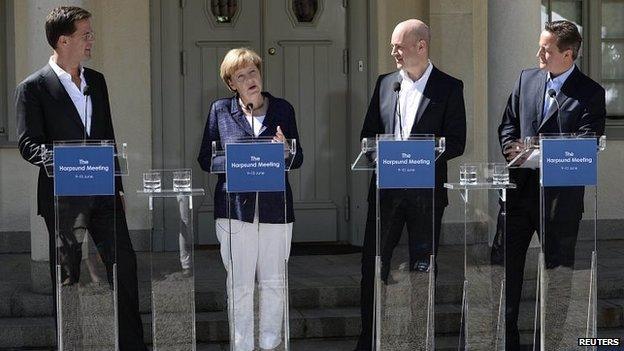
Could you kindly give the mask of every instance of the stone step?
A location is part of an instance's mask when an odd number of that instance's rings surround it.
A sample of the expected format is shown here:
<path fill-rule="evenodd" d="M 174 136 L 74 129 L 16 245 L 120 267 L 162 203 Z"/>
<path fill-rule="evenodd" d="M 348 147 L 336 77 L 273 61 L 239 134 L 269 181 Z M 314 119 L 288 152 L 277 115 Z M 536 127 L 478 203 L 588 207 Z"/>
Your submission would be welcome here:
<path fill-rule="evenodd" d="M 30 231 L 0 231 L 0 254 L 9 253 L 30 253 L 31 245 Z M 621 239 L 622 219 L 601 219 L 597 221 L 597 237 L 599 241 L 617 240 Z M 442 223 L 441 237 L 440 239 L 441 245 L 461 245 L 464 241 L 464 223 Z M 146 252 L 150 250 L 150 230 L 131 230 L 130 235 L 134 249 L 138 252 Z M 579 241 L 582 242 L 593 240 L 594 222 L 589 220 L 583 220 L 580 225 L 579 234 Z M 487 236 L 487 231 L 483 231 L 479 233 L 480 238 L 468 238 L 477 240 L 484 243 L 490 241 Z M 402 240 L 406 237 L 408 236 L 403 235 Z"/>
<path fill-rule="evenodd" d="M 52 316 L 53 312 L 53 294 L 41 294 L 32 292 L 27 284 L 0 284 L 0 318 L 7 317 L 27 317 Z M 349 286 L 319 287 L 295 287 L 290 289 L 290 305 L 294 308 L 323 308 L 357 306 L 360 299 L 359 286 Z M 203 291 L 195 291 L 195 307 L 197 312 L 217 312 L 226 310 L 226 294 L 222 291 Z M 152 310 L 150 286 L 141 286 L 140 291 L 140 310 L 143 314 Z"/>
<path fill-rule="evenodd" d="M 307 309 L 291 309 L 290 316 L 290 334 L 292 339 L 338 338 L 356 337 L 360 329 L 359 307 L 343 307 L 341 308 Z M 54 321 L 52 317 L 23 317 L 19 318 L 0 318 L 0 347 L 43 347 L 52 345 L 54 338 Z M 437 339 L 436 343 L 443 349 L 452 347 L 458 339 L 461 315 L 461 305 L 444 304 L 436 306 L 436 315 L 435 319 Z M 225 342 L 229 338 L 227 316 L 226 312 L 202 312 L 196 313 L 196 333 L 197 341 L 205 343 Z M 617 335 L 616 332 L 624 327 L 624 300 L 619 300 L 601 301 L 599 308 L 599 325 L 600 335 Z M 533 323 L 533 316 L 529 313 L 520 317 L 519 326 L 523 334 L 524 343 L 528 342 L 532 333 Z M 151 342 L 152 329 L 151 324 L 152 314 L 142 314 L 147 342 Z M 171 321 L 180 318 L 181 331 L 187 330 L 189 318 L 185 315 L 164 317 Z M 526 311 L 530 311 L 533 306 L 529 303 L 523 303 L 521 308 Z M 402 323 L 396 321 L 397 325 L 390 325 L 388 330 L 398 329 Z M 176 335 L 175 330 L 167 332 Z"/>
<path fill-rule="evenodd" d="M 17 253 L 29 253 L 31 250 L 31 243 L 30 232 L 26 231 L 0 231 L 0 254 Z"/>
<path fill-rule="evenodd" d="M 31 253 L 31 236 L 29 231 L 0 231 L 0 254 Z M 130 233 L 131 240 L 133 244 L 133 248 L 138 252 L 144 252 L 150 250 L 150 230 L 132 230 Z M 95 250 L 94 245 L 90 249 Z"/>
<path fill-rule="evenodd" d="M 624 299 L 606 299 L 598 302 L 597 311 L 598 329 L 613 329 L 624 328 Z M 447 333 L 454 332 L 454 326 L 458 324 L 461 319 L 461 309 L 460 305 L 446 304 L 436 306 L 436 333 Z M 521 312 L 518 323 L 520 330 L 533 330 L 535 305 L 530 301 L 523 301 L 520 308 Z M 481 315 L 486 316 L 492 311 L 489 308 L 484 311 L 475 310 L 475 316 Z M 585 306 L 582 311 L 576 310 L 582 316 L 586 315 Z M 568 318 L 574 312 L 572 308 L 568 308 Z"/>
<path fill-rule="evenodd" d="M 596 221 L 590 220 L 582 220 L 580 224 L 578 239 L 581 242 L 593 241 L 594 237 L 594 222 L 597 227 L 597 239 L 601 241 L 610 240 L 621 240 L 622 219 L 600 219 Z M 463 244 L 465 239 L 463 222 L 444 222 L 442 226 L 440 234 L 440 245 L 454 245 Z M 468 238 L 469 242 L 491 242 L 489 236 L 487 223 L 479 222 L 468 222 L 469 229 Z M 407 243 L 406 239 L 407 235 L 402 235 L 400 243 Z M 489 229 L 494 230 L 495 223 L 489 222 Z M 458 195 L 457 200 L 460 200 Z"/>
<path fill-rule="evenodd" d="M 311 308 L 357 306 L 360 301 L 360 286 L 352 283 L 339 286 L 290 286 L 290 305 L 299 308 Z M 52 294 L 41 294 L 32 292 L 29 286 L 24 283 L 0 283 L 0 317 L 41 316 L 51 315 Z M 222 311 L 226 309 L 226 296 L 225 291 L 212 287 L 211 288 L 197 284 L 195 291 L 195 303 L 197 312 Z M 462 298 L 462 283 L 440 282 L 438 286 L 436 299 L 437 303 L 460 303 Z M 609 298 L 622 296 L 621 292 L 624 288 L 619 286 L 624 284 L 606 282 L 600 285 L 598 293 L 600 297 Z M 148 283 L 140 284 L 140 310 L 147 313 L 151 308 L 151 288 Z M 525 285 L 523 300 L 533 300 L 535 296 L 535 281 L 527 281 Z"/>
<path fill-rule="evenodd" d="M 355 348 L 358 338 L 350 337 L 348 338 L 332 338 L 292 339 L 290 345 L 292 350 L 301 351 L 339 351 L 352 350 Z M 217 343 L 198 343 L 196 349 L 198 351 L 230 351 L 229 343 L 225 342 L 219 342 Z"/>
<path fill-rule="evenodd" d="M 344 337 L 356 337 L 360 331 L 360 325 L 359 308 L 310 309 L 292 310 L 290 318 L 290 334 L 293 339 Z M 0 318 L 0 348 L 25 347 L 46 347 L 54 344 L 54 321 L 52 317 L 24 317 L 20 318 Z M 220 342 L 227 341 L 229 337 L 227 317 L 226 312 L 205 312 L 196 314 L 196 336 L 198 342 Z M 151 342 L 152 338 L 151 315 L 142 314 L 146 341 Z M 169 333 L 176 335 L 175 330 Z M 187 317 L 183 316 L 187 322 Z"/>
<path fill-rule="evenodd" d="M 342 338 L 325 338 L 291 339 L 291 349 L 298 351 L 342 351 L 354 349 L 357 342 L 357 337 L 346 337 Z M 443 351 L 456 351 L 458 348 L 459 335 L 436 335 L 436 350 Z M 196 346 L 196 351 L 230 351 L 229 342 L 214 342 L 206 343 L 198 342 Z M 520 338 L 522 346 L 521 351 L 532 351 L 533 333 L 521 333 Z M 620 338 L 624 333 L 624 329 L 607 329 L 599 331 L 599 337 L 616 337 Z M 19 348 L 23 350 L 50 350 L 49 346 Z M 151 350 L 151 344 L 147 346 Z"/>
<path fill-rule="evenodd" d="M 357 342 L 357 337 L 349 338 L 332 338 L 310 339 L 295 339 L 291 340 L 291 349 L 298 351 L 338 351 L 353 350 Z M 458 351 L 459 335 L 443 335 L 436 335 L 435 344 L 435 349 L 439 351 Z M 225 342 L 220 342 L 216 343 L 197 343 L 197 351 L 229 351 L 229 343 Z M 533 333 L 521 333 L 520 338 L 522 347 L 521 351 L 532 351 L 533 337 Z M 600 332 L 598 337 L 621 337 L 624 333 L 624 329 L 608 329 Z"/>
<path fill-rule="evenodd" d="M 340 351 L 353 350 L 356 346 L 358 339 L 357 337 L 347 337 L 343 338 L 321 338 L 299 339 L 291 339 L 291 349 L 298 351 Z M 457 335 L 449 336 L 442 335 L 436 337 L 436 342 L 435 346 L 437 351 L 457 351 L 457 343 L 458 337 Z M 196 351 L 228 351 L 230 350 L 228 342 L 217 342 L 213 343 L 198 343 Z"/>
<path fill-rule="evenodd" d="M 325 308 L 334 307 L 357 306 L 360 302 L 360 289 L 359 285 L 352 285 L 334 286 L 291 286 L 289 292 L 289 302 L 292 307 L 299 308 Z M 226 310 L 226 294 L 224 290 L 195 290 L 196 310 L 201 312 L 222 311 Z M 145 305 L 141 303 L 142 307 L 147 307 L 149 310 L 149 304 Z"/>
<path fill-rule="evenodd" d="M 53 316 L 53 294 L 40 294 L 32 292 L 30 288 L 27 284 L 17 284 L 19 283 L 9 284 L 4 284 L 0 285 L 0 318 L 13 317 L 30 317 Z"/>
<path fill-rule="evenodd" d="M 20 318 L 0 318 L 0 348 L 33 347 L 44 347 L 54 345 L 55 343 L 54 319 L 51 317 L 22 317 Z"/>
<path fill-rule="evenodd" d="M 360 297 L 359 286 L 351 284 L 343 286 L 291 286 L 290 295 L 290 306 L 294 308 L 307 309 L 358 306 Z M 35 293 L 31 291 L 27 284 L 11 283 L 0 284 L 0 317 L 25 317 L 52 316 L 52 295 Z M 608 281 L 601 281 L 598 292 L 599 300 L 599 305 L 605 312 L 605 326 L 619 327 L 618 316 L 623 315 L 622 308 L 624 301 L 617 298 L 622 295 L 623 280 L 618 282 Z M 197 312 L 217 312 L 226 310 L 226 297 L 223 291 L 197 289 L 195 293 L 195 307 Z M 461 285 L 457 283 L 447 283 L 441 282 L 438 287 L 436 301 L 438 305 L 461 305 Z M 140 291 L 140 311 L 147 314 L 151 309 L 151 297 L 149 285 L 142 285 Z M 535 281 L 527 281 L 525 285 L 523 301 L 528 304 L 534 303 L 535 291 Z"/>

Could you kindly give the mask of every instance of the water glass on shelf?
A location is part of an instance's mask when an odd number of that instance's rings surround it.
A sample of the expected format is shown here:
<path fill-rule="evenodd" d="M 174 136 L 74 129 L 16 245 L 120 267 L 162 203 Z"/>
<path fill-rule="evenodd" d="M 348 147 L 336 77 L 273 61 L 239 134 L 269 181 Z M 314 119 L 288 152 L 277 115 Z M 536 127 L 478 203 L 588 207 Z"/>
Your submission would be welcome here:
<path fill-rule="evenodd" d="M 464 165 L 460 165 L 460 184 L 465 185 L 473 184 L 477 184 L 477 172 L 478 166 L 474 164 L 462 164 Z"/>
<path fill-rule="evenodd" d="M 495 163 L 493 166 L 493 184 L 500 185 L 510 184 L 509 183 L 509 170 L 506 164 L 504 163 Z"/>
<path fill-rule="evenodd" d="M 494 170 L 495 163 L 488 162 L 483 164 L 483 181 L 486 183 L 491 183 L 493 182 L 493 178 Z"/>
<path fill-rule="evenodd" d="M 160 172 L 154 171 L 149 171 L 144 173 L 143 174 L 143 186 L 145 191 L 160 191 L 161 189 L 161 176 Z"/>
<path fill-rule="evenodd" d="M 187 190 L 191 189 L 191 170 L 178 170 L 173 172 L 173 191 L 180 191 Z"/>

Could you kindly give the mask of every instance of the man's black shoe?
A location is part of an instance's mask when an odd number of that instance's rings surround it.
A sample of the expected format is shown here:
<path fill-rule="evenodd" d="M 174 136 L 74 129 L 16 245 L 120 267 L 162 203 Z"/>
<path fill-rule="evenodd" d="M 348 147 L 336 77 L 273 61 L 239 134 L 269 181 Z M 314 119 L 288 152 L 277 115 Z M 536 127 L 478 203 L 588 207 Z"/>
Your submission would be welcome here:
<path fill-rule="evenodd" d="M 411 271 L 426 272 L 428 272 L 430 267 L 430 263 L 428 259 L 420 259 L 422 260 L 417 260 L 410 268 Z"/>

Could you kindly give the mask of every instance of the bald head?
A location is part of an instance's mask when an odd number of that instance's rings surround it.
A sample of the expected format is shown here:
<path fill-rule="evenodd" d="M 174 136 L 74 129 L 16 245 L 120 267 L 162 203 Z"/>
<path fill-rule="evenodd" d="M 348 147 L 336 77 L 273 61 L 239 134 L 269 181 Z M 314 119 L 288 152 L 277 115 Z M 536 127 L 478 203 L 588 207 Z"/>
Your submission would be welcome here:
<path fill-rule="evenodd" d="M 418 79 L 428 66 L 429 58 L 430 29 L 425 23 L 417 19 L 409 19 L 398 24 L 393 31 L 391 41 L 392 50 L 391 54 L 395 59 L 397 68 L 406 71 L 412 79 Z"/>
<path fill-rule="evenodd" d="M 393 36 L 396 34 L 400 36 L 405 40 L 412 40 L 416 42 L 420 40 L 424 40 L 427 44 L 427 48 L 429 46 L 430 38 L 430 29 L 425 23 L 420 20 L 416 19 L 410 19 L 399 23 L 395 28 L 393 32 Z"/>

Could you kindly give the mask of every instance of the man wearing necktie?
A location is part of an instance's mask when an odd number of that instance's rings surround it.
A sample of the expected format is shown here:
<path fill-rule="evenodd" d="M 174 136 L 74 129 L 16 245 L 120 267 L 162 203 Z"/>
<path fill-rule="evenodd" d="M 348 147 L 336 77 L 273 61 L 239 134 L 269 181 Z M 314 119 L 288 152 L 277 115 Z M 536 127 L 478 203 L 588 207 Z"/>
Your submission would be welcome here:
<path fill-rule="evenodd" d="M 523 70 L 509 98 L 498 130 L 500 142 L 504 156 L 509 161 L 516 157 L 522 148 L 524 138 L 546 133 L 594 133 L 598 136 L 604 133 L 606 115 L 605 104 L 605 90 L 597 83 L 582 73 L 574 63 L 579 53 L 582 39 L 575 24 L 568 21 L 555 21 L 546 24 L 540 36 L 538 53 L 539 67 Z M 507 191 L 506 248 L 506 350 L 518 350 L 520 346 L 519 340 L 518 319 L 526 255 L 533 233 L 540 230 L 540 188 L 539 169 L 510 169 L 510 179 L 518 188 Z M 564 268 L 573 268 L 577 235 L 583 211 L 584 187 L 557 187 L 544 189 L 544 229 L 547 234 L 542 244 L 547 269 Z M 562 314 L 556 317 L 565 322 L 567 307 L 562 299 Z M 562 278 L 562 288 L 570 282 L 571 277 Z"/>

